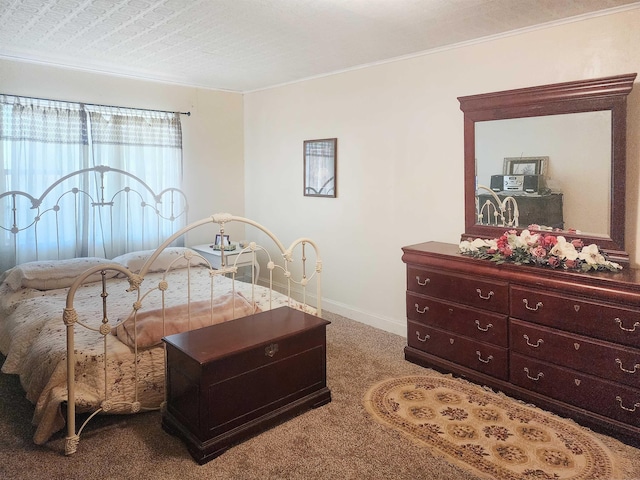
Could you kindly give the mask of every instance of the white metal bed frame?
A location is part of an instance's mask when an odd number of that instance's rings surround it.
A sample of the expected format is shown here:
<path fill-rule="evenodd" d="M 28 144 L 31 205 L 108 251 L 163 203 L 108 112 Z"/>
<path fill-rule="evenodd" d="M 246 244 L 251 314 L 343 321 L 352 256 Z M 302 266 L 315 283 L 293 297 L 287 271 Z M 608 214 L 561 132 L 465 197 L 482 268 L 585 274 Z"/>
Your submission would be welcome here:
<path fill-rule="evenodd" d="M 132 313 L 134 320 L 141 306 L 149 307 L 151 292 L 160 292 L 163 304 L 166 282 L 148 286 L 142 282 L 160 254 L 169 246 L 183 246 L 187 233 L 199 228 L 210 228 L 224 234 L 226 225 L 235 222 L 255 228 L 245 238 L 269 241 L 266 248 L 253 241 L 240 252 L 251 252 L 253 267 L 266 259 L 266 278 L 260 280 L 269 291 L 269 309 L 274 289 L 285 295 L 289 304 L 308 306 L 321 316 L 321 278 L 322 264 L 316 244 L 308 238 L 297 238 L 288 248 L 269 230 L 253 220 L 222 213 L 188 224 L 188 203 L 185 194 L 177 188 L 167 188 L 157 193 L 143 180 L 125 171 L 105 166 L 96 166 L 75 171 L 56 180 L 39 195 L 23 191 L 9 191 L 0 194 L 0 208 L 11 211 L 9 224 L 0 225 L 0 229 L 12 244 L 15 259 L 20 236 L 30 235 L 30 245 L 35 246 L 25 261 L 50 260 L 90 256 L 113 258 L 120 254 L 157 247 L 139 272 L 133 272 L 119 263 L 93 267 L 83 272 L 69 289 L 62 317 L 66 331 L 67 431 L 65 454 L 73 454 L 77 449 L 81 433 L 91 419 L 101 413 L 107 413 L 114 408 L 107 386 L 107 348 L 106 337 L 118 323 L 110 325 L 109 294 L 116 295 L 109 288 L 107 273 L 110 269 L 127 278 L 133 302 Z M 85 329 L 104 341 L 104 395 L 98 409 L 94 411 L 76 429 L 76 404 L 77 394 L 75 377 L 76 335 L 79 329 Z M 66 248 L 57 229 L 59 219 L 71 218 L 78 225 L 94 219 L 77 216 L 79 202 L 90 205 L 88 217 L 96 216 L 113 223 L 113 207 L 117 202 L 126 205 L 126 232 L 107 227 L 93 236 L 102 237 L 100 246 L 83 244 L 81 248 Z M 76 309 L 74 301 L 80 287 L 91 274 L 102 272 L 101 293 L 95 297 L 101 304 L 102 318 L 92 320 Z M 220 270 L 209 269 L 212 284 L 218 275 L 230 276 L 235 290 L 237 266 L 226 259 L 239 259 L 241 255 L 228 256 L 222 250 Z M 140 215 L 154 216 L 158 226 L 155 232 L 143 232 L 143 227 L 128 221 L 129 211 L 141 209 Z M 139 354 L 136 342 L 133 349 L 134 367 L 136 374 L 133 398 L 126 400 L 124 407 L 134 414 L 141 409 L 138 394 L 137 359 Z M 208 263 L 206 259 L 193 250 L 186 250 L 182 261 Z M 112 249 L 113 235 L 128 238 L 119 252 Z M 53 240 L 57 246 L 53 253 L 38 246 Z M 251 268 L 251 294 L 258 283 L 255 273 L 256 268 Z M 46 219 L 56 227 L 56 231 L 43 232 Z M 188 305 L 192 304 L 188 287 L 183 301 Z M 167 232 L 176 232 L 169 235 L 160 233 L 160 222 Z M 14 266 L 5 261 L 0 270 Z M 103 228 L 105 224 L 93 222 L 95 228 Z M 188 278 L 190 267 L 181 270 Z M 308 255 L 314 263 L 313 268 L 309 267 Z M 161 307 L 164 316 L 164 303 Z"/>
<path fill-rule="evenodd" d="M 164 322 L 164 291 L 168 286 L 164 280 L 155 285 L 151 285 L 146 290 L 142 288 L 144 278 L 158 256 L 169 246 L 188 232 L 205 225 L 218 224 L 220 235 L 224 234 L 225 226 L 232 222 L 239 222 L 256 228 L 258 232 L 267 236 L 272 242 L 274 248 L 268 249 L 252 242 L 241 251 L 252 253 L 253 263 L 257 262 L 257 254 L 261 251 L 266 258 L 266 267 L 269 274 L 266 284 L 269 290 L 269 308 L 271 304 L 271 295 L 277 285 L 273 275 L 279 272 L 284 280 L 280 287 L 291 304 L 294 294 L 303 306 L 311 306 L 318 316 L 322 315 L 321 300 L 322 296 L 321 283 L 322 264 L 317 246 L 311 239 L 303 237 L 293 241 L 288 248 L 268 229 L 256 222 L 245 218 L 223 213 L 200 220 L 185 227 L 168 238 L 155 250 L 145 263 L 139 273 L 134 273 L 120 265 L 98 266 L 88 269 L 78 278 L 69 290 L 63 315 L 67 338 L 67 387 L 68 391 L 67 414 L 67 432 L 65 452 L 68 456 L 76 452 L 82 430 L 95 415 L 108 412 L 113 406 L 109 398 L 107 384 L 107 353 L 106 342 L 104 349 L 104 370 L 105 394 L 99 408 L 94 412 L 76 430 L 76 391 L 74 371 L 76 358 L 75 333 L 77 328 L 85 328 L 95 331 L 97 335 L 107 336 L 113 327 L 109 322 L 107 299 L 109 295 L 107 283 L 103 274 L 102 287 L 103 316 L 99 325 L 92 325 L 80 316 L 74 307 L 74 298 L 77 291 L 86 279 L 93 274 L 113 269 L 127 276 L 131 291 L 137 292 L 137 299 L 134 304 L 132 314 L 134 318 L 149 294 L 156 289 L 162 291 L 162 308 Z M 228 265 L 222 250 L 222 268 L 215 270 L 209 266 L 211 279 L 218 275 L 230 275 L 235 289 L 236 276 L 238 269 L 235 263 Z M 134 397 L 127 401 L 132 414 L 141 410 L 137 392 L 139 380 L 136 369 Z M 312 270 L 307 265 L 307 259 L 310 254 L 316 259 Z M 252 264 L 252 295 L 257 281 Z M 193 260 L 192 251 L 187 251 L 185 258 L 188 262 Z M 307 294 L 307 288 L 315 284 L 315 294 Z M 291 269 L 292 264 L 296 263 L 299 255 L 299 269 Z M 185 301 L 189 306 L 191 300 L 187 290 Z M 195 252 L 193 253 L 198 259 L 207 261 Z M 134 354 L 137 360 L 138 352 L 136 343 Z M 189 275 L 189 268 L 185 268 L 185 275 Z M 279 256 L 282 264 L 275 261 Z M 241 256 L 237 255 L 235 262 Z"/>

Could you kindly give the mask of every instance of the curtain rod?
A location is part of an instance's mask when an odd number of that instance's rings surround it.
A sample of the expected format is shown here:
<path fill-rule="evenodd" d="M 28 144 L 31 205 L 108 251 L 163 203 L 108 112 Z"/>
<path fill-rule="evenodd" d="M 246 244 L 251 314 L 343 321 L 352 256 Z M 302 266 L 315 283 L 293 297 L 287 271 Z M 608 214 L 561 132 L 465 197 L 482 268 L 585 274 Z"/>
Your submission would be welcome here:
<path fill-rule="evenodd" d="M 191 116 L 191 112 L 181 112 L 152 109 L 146 108 L 126 107 L 111 105 L 97 104 L 82 102 L 63 100 L 50 99 L 39 97 L 30 97 L 22 95 L 4 94 L 6 95 L 21 98 L 41 100 L 58 102 L 62 103 L 77 104 L 100 107 L 118 108 L 136 110 L 156 112 L 167 113 L 178 113 L 181 115 Z"/>

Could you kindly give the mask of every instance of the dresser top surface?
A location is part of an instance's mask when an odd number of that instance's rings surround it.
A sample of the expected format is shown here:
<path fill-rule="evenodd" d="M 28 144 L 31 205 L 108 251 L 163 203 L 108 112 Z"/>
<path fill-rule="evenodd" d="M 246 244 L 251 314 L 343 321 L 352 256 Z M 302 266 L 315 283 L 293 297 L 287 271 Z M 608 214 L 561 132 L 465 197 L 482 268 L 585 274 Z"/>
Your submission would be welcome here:
<path fill-rule="evenodd" d="M 198 329 L 163 337 L 163 341 L 188 355 L 201 364 L 205 364 L 227 356 L 249 350 L 265 343 L 274 342 L 318 328 L 322 328 L 331 322 L 286 306 Z"/>
<path fill-rule="evenodd" d="M 429 263 L 426 259 L 430 258 L 444 260 L 459 265 L 463 265 L 469 270 L 477 270 L 474 273 L 507 279 L 532 277 L 541 279 L 552 279 L 563 282 L 579 283 L 607 288 L 621 288 L 631 290 L 640 293 L 640 269 L 636 269 L 625 266 L 621 272 L 582 272 L 525 265 L 505 264 L 497 264 L 489 260 L 477 259 L 460 253 L 458 245 L 440 242 L 431 241 L 403 247 L 403 262 L 411 264 L 420 264 L 423 258 Z"/>

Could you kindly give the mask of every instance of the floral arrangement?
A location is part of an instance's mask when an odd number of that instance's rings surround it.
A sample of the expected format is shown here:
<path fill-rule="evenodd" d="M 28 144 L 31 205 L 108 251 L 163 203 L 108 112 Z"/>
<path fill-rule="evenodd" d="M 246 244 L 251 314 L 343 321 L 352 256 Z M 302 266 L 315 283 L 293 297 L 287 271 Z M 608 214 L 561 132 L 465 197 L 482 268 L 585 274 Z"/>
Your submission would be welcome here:
<path fill-rule="evenodd" d="M 569 241 L 565 237 L 541 233 L 533 233 L 526 229 L 519 233 L 515 230 L 510 230 L 504 233 L 500 238 L 485 240 L 479 238 L 472 241 L 465 240 L 459 244 L 460 253 L 482 259 L 487 259 L 500 264 L 505 263 L 526 264 L 587 272 L 592 270 L 617 272 L 621 270 L 622 266 L 614 262 L 609 261 L 596 244 L 585 246 L 582 240 L 577 239 Z"/>

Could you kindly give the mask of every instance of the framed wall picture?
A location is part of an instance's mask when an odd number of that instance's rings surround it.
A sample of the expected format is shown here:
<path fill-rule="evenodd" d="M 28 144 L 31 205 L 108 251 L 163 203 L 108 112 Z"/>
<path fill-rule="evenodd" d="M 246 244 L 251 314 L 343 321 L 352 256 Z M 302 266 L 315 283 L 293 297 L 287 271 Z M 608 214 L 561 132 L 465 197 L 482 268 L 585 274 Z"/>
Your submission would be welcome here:
<path fill-rule="evenodd" d="M 309 140 L 303 141 L 303 147 L 304 153 L 303 157 L 304 165 L 303 171 L 304 175 L 304 196 L 319 197 L 328 197 L 335 198 L 337 195 L 336 182 L 337 170 L 337 138 L 328 138 L 330 139 Z"/>
<path fill-rule="evenodd" d="M 503 174 L 508 175 L 540 175 L 545 176 L 549 158 L 547 155 L 542 157 L 510 157 L 504 158 L 503 170 Z"/>

